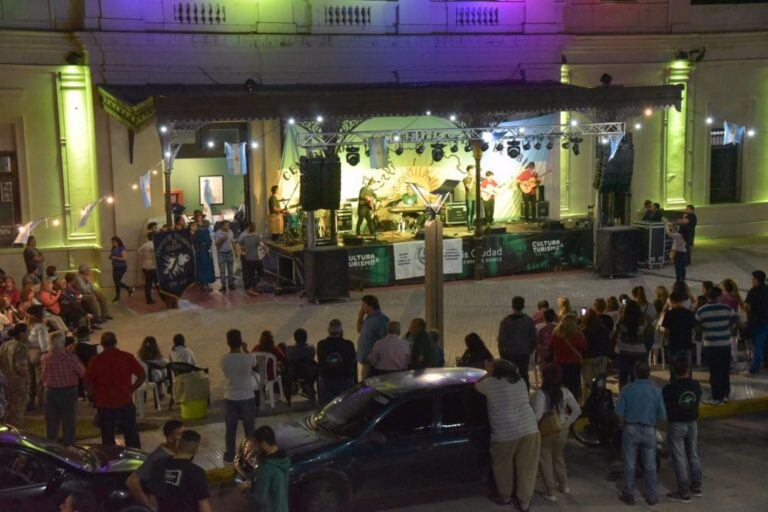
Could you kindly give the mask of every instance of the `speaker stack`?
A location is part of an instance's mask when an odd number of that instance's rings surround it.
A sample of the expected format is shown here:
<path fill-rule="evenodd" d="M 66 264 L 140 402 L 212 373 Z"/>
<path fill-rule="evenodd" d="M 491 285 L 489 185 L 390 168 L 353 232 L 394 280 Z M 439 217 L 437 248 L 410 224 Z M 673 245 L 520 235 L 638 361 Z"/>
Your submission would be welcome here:
<path fill-rule="evenodd" d="M 637 228 L 630 226 L 618 226 L 614 227 L 602 227 L 597 229 L 596 248 L 597 252 L 596 259 L 597 272 L 603 277 L 628 276 L 637 274 L 638 270 L 637 258 L 640 232 Z"/>
<path fill-rule="evenodd" d="M 338 210 L 340 205 L 341 173 L 341 164 L 338 155 L 320 157 L 301 157 L 300 162 L 300 202 L 302 209 L 306 211 L 325 210 Z"/>

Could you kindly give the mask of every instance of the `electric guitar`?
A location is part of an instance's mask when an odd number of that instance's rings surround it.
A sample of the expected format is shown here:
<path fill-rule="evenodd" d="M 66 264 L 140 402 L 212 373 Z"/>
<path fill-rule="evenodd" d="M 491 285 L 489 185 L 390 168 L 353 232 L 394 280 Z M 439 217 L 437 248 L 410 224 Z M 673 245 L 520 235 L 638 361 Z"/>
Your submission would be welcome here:
<path fill-rule="evenodd" d="M 527 195 L 535 193 L 536 189 L 541 182 L 541 179 L 548 174 L 552 173 L 552 170 L 548 170 L 541 174 L 536 177 L 532 177 L 526 180 L 518 181 L 518 187 L 522 193 Z"/>

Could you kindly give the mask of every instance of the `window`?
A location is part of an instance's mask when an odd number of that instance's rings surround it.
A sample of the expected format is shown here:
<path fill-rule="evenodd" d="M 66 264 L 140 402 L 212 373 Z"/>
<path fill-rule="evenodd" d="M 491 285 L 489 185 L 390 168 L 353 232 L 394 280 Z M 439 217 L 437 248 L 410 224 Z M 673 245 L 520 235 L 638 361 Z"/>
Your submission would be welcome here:
<path fill-rule="evenodd" d="M 433 408 L 433 402 L 432 398 L 418 398 L 396 406 L 383 418 L 377 427 L 376 430 L 388 437 L 393 436 L 404 436 L 414 434 L 427 434 L 432 424 Z"/>
<path fill-rule="evenodd" d="M 741 201 L 741 144 L 736 143 L 724 144 L 724 129 L 712 129 L 710 136 L 710 204 L 732 203 Z"/>
<path fill-rule="evenodd" d="M 20 196 L 19 189 L 19 176 L 16 159 L 16 154 L 12 152 L 0 152 L 0 246 L 11 246 L 18 232 L 18 226 L 21 222 Z"/>
<path fill-rule="evenodd" d="M 0 491 L 5 491 L 16 488 L 45 484 L 52 478 L 56 467 L 40 457 L 21 450 L 9 448 L 0 448 Z"/>
<path fill-rule="evenodd" d="M 441 409 L 442 413 L 441 424 L 441 428 L 456 428 L 482 426 L 487 423 L 487 414 L 484 396 L 474 391 L 465 391 L 461 392 L 448 393 L 442 396 L 441 401 Z"/>

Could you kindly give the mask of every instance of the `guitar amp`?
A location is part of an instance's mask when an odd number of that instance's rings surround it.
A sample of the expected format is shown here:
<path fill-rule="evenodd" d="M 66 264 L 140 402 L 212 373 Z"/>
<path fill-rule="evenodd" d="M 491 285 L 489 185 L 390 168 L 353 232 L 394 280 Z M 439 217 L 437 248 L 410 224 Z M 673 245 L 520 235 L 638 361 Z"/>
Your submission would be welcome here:
<path fill-rule="evenodd" d="M 338 233 L 347 233 L 353 231 L 353 223 L 352 212 L 351 208 L 346 208 L 338 211 L 337 214 L 337 229 Z"/>
<path fill-rule="evenodd" d="M 466 205 L 462 202 L 460 203 L 457 202 L 453 203 L 449 203 L 446 208 L 445 226 L 449 226 L 466 224 L 467 218 Z"/>

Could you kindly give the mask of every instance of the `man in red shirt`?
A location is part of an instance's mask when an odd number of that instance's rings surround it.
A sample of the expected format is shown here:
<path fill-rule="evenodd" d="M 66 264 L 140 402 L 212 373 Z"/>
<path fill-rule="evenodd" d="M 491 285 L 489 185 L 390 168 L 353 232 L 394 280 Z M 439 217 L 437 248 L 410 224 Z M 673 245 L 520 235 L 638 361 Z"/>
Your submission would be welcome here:
<path fill-rule="evenodd" d="M 483 216 L 484 225 L 488 227 L 492 226 L 494 220 L 495 194 L 499 183 L 494 179 L 492 171 L 487 171 L 484 178 L 481 181 L 481 195 L 483 210 L 482 214 Z"/>
<path fill-rule="evenodd" d="M 537 189 L 540 177 L 536 171 L 534 162 L 529 162 L 525 167 L 523 171 L 518 175 L 516 179 L 522 195 L 521 216 L 525 221 L 534 221 L 536 217 L 536 209 Z M 526 193 L 527 187 L 533 187 Z M 525 191 L 523 186 L 526 187 Z"/>
<path fill-rule="evenodd" d="M 112 332 L 105 332 L 101 337 L 101 344 L 104 350 L 90 360 L 86 371 L 85 380 L 86 389 L 93 399 L 98 412 L 98 421 L 102 436 L 102 443 L 106 445 L 115 445 L 115 427 L 119 426 L 124 436 L 126 446 L 140 449 L 140 439 L 136 425 L 136 410 L 132 400 L 133 393 L 142 386 L 146 378 L 145 371 L 133 355 L 118 349 L 116 335 Z M 132 383 L 134 375 L 137 379 Z"/>

